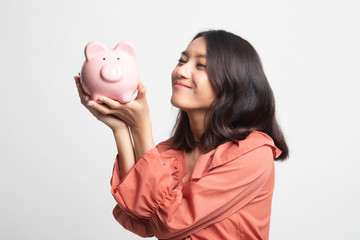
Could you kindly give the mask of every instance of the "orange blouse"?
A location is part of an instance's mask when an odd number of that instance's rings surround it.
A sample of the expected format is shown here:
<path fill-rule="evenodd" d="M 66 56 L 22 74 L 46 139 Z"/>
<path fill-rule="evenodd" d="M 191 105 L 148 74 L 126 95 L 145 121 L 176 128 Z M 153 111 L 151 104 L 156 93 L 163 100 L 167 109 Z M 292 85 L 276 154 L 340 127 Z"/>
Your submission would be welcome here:
<path fill-rule="evenodd" d="M 266 134 L 254 131 L 245 140 L 224 143 L 213 150 L 199 157 L 191 174 L 186 174 L 186 152 L 172 149 L 169 141 L 162 142 L 155 148 L 147 152 L 133 167 L 124 178 L 120 179 L 118 164 L 116 160 L 111 181 L 111 192 L 118 203 L 113 212 L 115 218 L 123 227 L 143 237 L 150 237 L 155 236 L 160 239 L 209 239 L 213 240 L 238 239 L 268 239 L 270 222 L 271 204 L 274 185 L 274 158 L 278 157 L 281 152 L 274 144 L 273 140 Z"/>

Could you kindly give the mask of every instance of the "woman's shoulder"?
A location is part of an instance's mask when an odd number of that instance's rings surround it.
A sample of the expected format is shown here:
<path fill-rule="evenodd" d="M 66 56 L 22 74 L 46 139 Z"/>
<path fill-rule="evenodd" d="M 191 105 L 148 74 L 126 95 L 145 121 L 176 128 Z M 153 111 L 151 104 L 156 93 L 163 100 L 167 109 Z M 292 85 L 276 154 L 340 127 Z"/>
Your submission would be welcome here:
<path fill-rule="evenodd" d="M 272 150 L 273 154 L 273 157 L 276 158 L 281 154 L 281 150 L 276 146 L 273 140 L 270 136 L 265 133 L 258 131 L 252 131 L 246 138 L 242 140 L 236 141 L 237 148 L 240 153 L 246 153 L 252 151 L 261 147 L 268 147 Z"/>
<path fill-rule="evenodd" d="M 231 161 L 235 159 L 241 158 L 244 156 L 251 155 L 264 157 L 263 153 L 266 152 L 266 156 L 270 159 L 274 159 L 281 154 L 281 150 L 275 146 L 273 139 L 268 135 L 262 132 L 256 131 L 252 131 L 246 138 L 242 140 L 237 140 L 220 145 L 216 150 L 215 148 L 214 159 L 212 165 L 219 165 Z"/>
<path fill-rule="evenodd" d="M 172 143 L 172 139 L 170 138 L 166 140 L 161 142 L 156 145 L 156 148 L 159 153 L 159 154 L 163 155 L 165 154 L 171 156 L 171 155 L 175 155 L 179 153 L 179 150 L 177 150 L 173 147 Z"/>
<path fill-rule="evenodd" d="M 272 138 L 267 134 L 263 132 L 257 131 L 252 131 L 245 139 L 236 141 L 244 147 L 245 146 L 251 147 L 255 147 L 263 145 L 268 145 L 274 147 L 276 147 L 274 142 Z"/>

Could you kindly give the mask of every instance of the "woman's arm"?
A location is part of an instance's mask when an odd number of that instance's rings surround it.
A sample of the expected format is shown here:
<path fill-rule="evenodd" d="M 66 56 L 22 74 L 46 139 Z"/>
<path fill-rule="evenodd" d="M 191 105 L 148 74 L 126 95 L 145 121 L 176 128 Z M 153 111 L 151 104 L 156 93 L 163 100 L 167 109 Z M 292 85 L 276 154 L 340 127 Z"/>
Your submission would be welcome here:
<path fill-rule="evenodd" d="M 130 134 L 128 128 L 124 129 L 120 129 L 113 131 L 114 136 L 117 147 L 118 153 L 117 157 L 119 161 L 118 162 L 119 174 L 121 178 L 121 179 L 128 173 L 135 163 L 134 150 L 131 140 Z"/>
<path fill-rule="evenodd" d="M 105 104 L 105 106 L 100 104 L 94 105 L 94 108 L 100 112 L 105 115 L 113 115 L 117 117 L 126 123 L 130 128 L 134 144 L 134 148 L 135 156 L 136 161 L 140 159 L 146 152 L 155 147 L 152 134 L 152 128 L 149 113 L 149 108 L 146 97 L 146 92 L 145 88 L 142 83 L 139 83 L 138 88 L 138 93 L 136 98 L 129 103 L 123 104 L 119 102 L 103 96 L 98 99 L 99 103 Z"/>
<path fill-rule="evenodd" d="M 136 126 L 138 127 L 130 127 L 132 136 L 133 138 L 135 151 L 135 155 L 136 161 L 137 161 L 148 151 L 155 147 L 152 135 L 152 128 L 151 124 L 150 119 L 149 119 L 140 124 Z"/>
<path fill-rule="evenodd" d="M 115 139 L 117 147 L 118 153 L 118 163 L 120 171 L 119 174 L 122 179 L 135 163 L 134 151 L 129 133 L 128 125 L 121 120 L 115 116 L 110 114 L 103 114 L 103 112 L 107 110 L 107 107 L 99 104 L 91 100 L 89 96 L 85 94 L 82 88 L 79 76 L 74 77 L 76 84 L 81 102 L 97 119 L 105 124 L 112 129 Z"/>

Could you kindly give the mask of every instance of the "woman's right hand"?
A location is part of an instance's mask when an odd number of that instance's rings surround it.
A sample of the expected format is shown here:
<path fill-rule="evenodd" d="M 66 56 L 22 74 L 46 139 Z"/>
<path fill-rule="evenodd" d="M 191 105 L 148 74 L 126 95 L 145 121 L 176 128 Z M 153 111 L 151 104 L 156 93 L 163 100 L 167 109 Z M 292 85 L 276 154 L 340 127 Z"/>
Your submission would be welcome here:
<path fill-rule="evenodd" d="M 92 107 L 96 106 L 98 109 L 102 107 L 106 108 L 100 104 L 96 103 L 96 102 L 91 100 L 90 96 L 87 95 L 84 91 L 81 84 L 79 76 L 74 76 L 79 95 L 82 105 L 83 105 L 100 121 L 101 121 L 111 128 L 114 132 L 124 129 L 128 130 L 128 128 L 126 124 L 121 120 L 117 117 L 113 115 L 106 115 L 97 110 Z"/>

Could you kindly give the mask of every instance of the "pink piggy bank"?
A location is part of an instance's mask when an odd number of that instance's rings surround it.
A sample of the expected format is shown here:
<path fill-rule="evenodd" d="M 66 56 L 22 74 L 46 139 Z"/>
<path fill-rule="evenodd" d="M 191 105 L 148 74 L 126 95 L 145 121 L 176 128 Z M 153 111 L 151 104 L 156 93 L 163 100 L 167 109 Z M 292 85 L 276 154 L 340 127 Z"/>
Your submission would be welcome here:
<path fill-rule="evenodd" d="M 119 42 L 114 49 L 108 49 L 100 43 L 96 42 L 89 42 L 85 48 L 85 54 L 86 60 L 83 65 L 81 72 L 81 83 L 84 90 L 95 102 L 101 96 L 105 96 L 122 103 L 126 103 L 132 101 L 132 96 L 137 89 L 140 79 L 138 67 L 135 60 L 136 55 L 134 46 L 128 42 Z"/>

